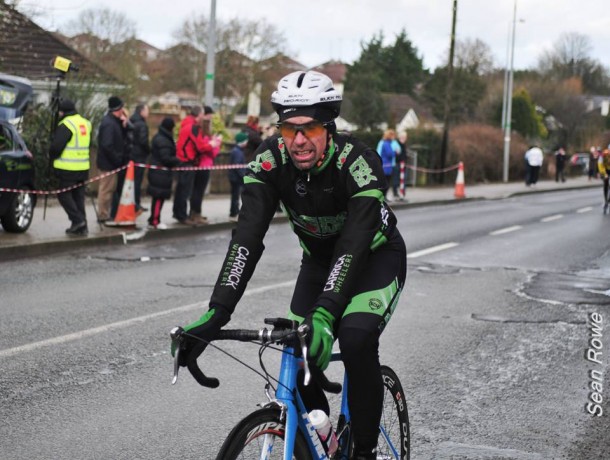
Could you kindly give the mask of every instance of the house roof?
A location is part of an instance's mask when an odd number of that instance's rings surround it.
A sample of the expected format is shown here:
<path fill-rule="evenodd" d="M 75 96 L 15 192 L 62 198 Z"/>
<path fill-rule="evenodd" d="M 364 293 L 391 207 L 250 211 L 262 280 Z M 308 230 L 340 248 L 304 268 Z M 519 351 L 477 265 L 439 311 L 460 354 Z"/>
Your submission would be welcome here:
<path fill-rule="evenodd" d="M 430 109 L 418 101 L 408 94 L 390 93 L 382 93 L 382 97 L 388 111 L 389 119 L 394 121 L 395 123 L 399 123 L 411 108 L 415 112 L 418 118 L 425 122 L 437 122 Z"/>
<path fill-rule="evenodd" d="M 343 83 L 345 79 L 347 72 L 347 65 L 343 62 L 331 60 L 323 64 L 319 65 L 312 69 L 313 70 L 320 72 L 328 76 L 335 83 Z"/>
<path fill-rule="evenodd" d="M 36 80 L 54 79 L 57 75 L 57 71 L 53 69 L 52 64 L 57 55 L 70 60 L 79 67 L 79 75 L 85 78 L 96 78 L 108 83 L 120 83 L 117 79 L 67 45 L 54 35 L 38 26 L 24 15 L 0 0 L 0 43 L 2 43 L 2 51 L 0 55 L 0 71 L 5 73 L 12 74 Z"/>

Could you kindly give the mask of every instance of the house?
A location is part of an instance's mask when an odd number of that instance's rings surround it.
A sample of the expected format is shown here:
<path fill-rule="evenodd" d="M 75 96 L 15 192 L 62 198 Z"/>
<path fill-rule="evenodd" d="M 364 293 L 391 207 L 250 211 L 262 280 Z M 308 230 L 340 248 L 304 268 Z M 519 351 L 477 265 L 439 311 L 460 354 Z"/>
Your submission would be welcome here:
<path fill-rule="evenodd" d="M 32 82 L 34 103 L 46 104 L 50 101 L 58 83 L 65 79 L 73 81 L 77 81 L 75 69 L 64 74 L 53 67 L 53 63 L 56 57 L 60 56 L 71 61 L 74 68 L 78 68 L 78 81 L 92 81 L 101 82 L 99 98 L 101 103 L 105 104 L 105 99 L 113 89 L 121 86 L 121 82 L 71 47 L 67 45 L 55 35 L 43 29 L 24 15 L 0 0 L 0 41 L 2 48 L 0 55 L 0 72 L 26 78 Z"/>
<path fill-rule="evenodd" d="M 610 111 L 610 96 L 596 95 L 585 95 L 583 97 L 587 112 L 598 111 L 601 116 L 605 117 L 609 115 Z"/>
<path fill-rule="evenodd" d="M 419 128 L 438 129 L 442 129 L 442 122 L 439 122 L 433 115 L 431 110 L 423 104 L 408 94 L 390 93 L 382 93 L 382 97 L 388 111 L 389 126 L 394 126 L 397 132 Z"/>

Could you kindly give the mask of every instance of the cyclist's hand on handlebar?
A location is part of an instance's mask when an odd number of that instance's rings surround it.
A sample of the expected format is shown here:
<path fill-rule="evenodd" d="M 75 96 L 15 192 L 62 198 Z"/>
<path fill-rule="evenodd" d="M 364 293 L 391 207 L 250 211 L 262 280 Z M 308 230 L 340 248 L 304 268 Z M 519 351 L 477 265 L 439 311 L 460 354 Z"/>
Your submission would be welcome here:
<path fill-rule="evenodd" d="M 308 354 L 307 359 L 316 365 L 319 369 L 324 370 L 328 367 L 332 352 L 332 348 L 334 340 L 333 332 L 335 317 L 323 307 L 317 307 L 310 312 L 305 318 L 304 323 L 309 326 L 309 332 L 306 339 L 308 346 Z"/>
<path fill-rule="evenodd" d="M 209 342 L 215 339 L 220 329 L 230 321 L 230 315 L 223 307 L 211 307 L 208 312 L 202 315 L 200 319 L 184 327 L 184 332 L 179 361 L 179 366 L 186 366 L 191 370 L 193 365 L 196 365 L 196 360 L 206 348 Z M 175 344 L 173 341 L 171 350 L 173 357 L 175 353 Z"/>

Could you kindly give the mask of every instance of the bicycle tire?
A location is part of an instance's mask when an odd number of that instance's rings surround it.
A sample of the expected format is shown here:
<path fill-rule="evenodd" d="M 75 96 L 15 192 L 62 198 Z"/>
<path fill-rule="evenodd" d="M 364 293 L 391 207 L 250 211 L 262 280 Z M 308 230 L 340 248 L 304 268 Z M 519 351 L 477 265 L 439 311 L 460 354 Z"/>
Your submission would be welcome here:
<path fill-rule="evenodd" d="M 281 460 L 283 457 L 285 425 L 280 419 L 280 410 L 275 408 L 263 408 L 250 414 L 243 419 L 233 428 L 224 442 L 216 458 L 218 460 L 249 460 L 260 457 L 261 450 L 265 439 L 265 435 L 273 436 L 273 451 L 270 460 Z M 312 460 L 306 440 L 301 432 L 297 430 L 293 454 L 293 460 Z"/>
<path fill-rule="evenodd" d="M 400 460 L 410 460 L 410 430 L 407 405 L 404 391 L 400 382 L 395 372 L 388 366 L 382 365 L 381 370 L 384 387 L 383 409 L 380 425 L 390 439 L 392 444 L 396 449 L 400 448 Z M 394 455 L 385 439 L 384 435 L 380 434 L 377 447 L 377 458 L 390 459 L 396 459 Z"/>

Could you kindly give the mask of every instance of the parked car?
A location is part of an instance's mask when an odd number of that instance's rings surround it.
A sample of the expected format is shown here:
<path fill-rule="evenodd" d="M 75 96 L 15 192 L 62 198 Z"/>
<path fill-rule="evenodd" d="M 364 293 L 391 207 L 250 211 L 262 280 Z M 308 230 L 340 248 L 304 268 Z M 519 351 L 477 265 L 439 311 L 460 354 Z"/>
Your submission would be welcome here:
<path fill-rule="evenodd" d="M 15 125 L 19 123 L 28 104 L 31 99 L 32 89 L 30 82 L 26 79 L 0 73 L 0 188 L 24 191 L 0 191 L 0 222 L 5 231 L 13 233 L 23 233 L 30 227 L 36 202 L 36 195 L 26 192 L 35 188 L 35 173 L 33 156 Z"/>
<path fill-rule="evenodd" d="M 570 158 L 569 162 L 570 166 L 570 170 L 575 172 L 584 174 L 588 174 L 589 162 L 589 153 L 574 153 Z"/>

